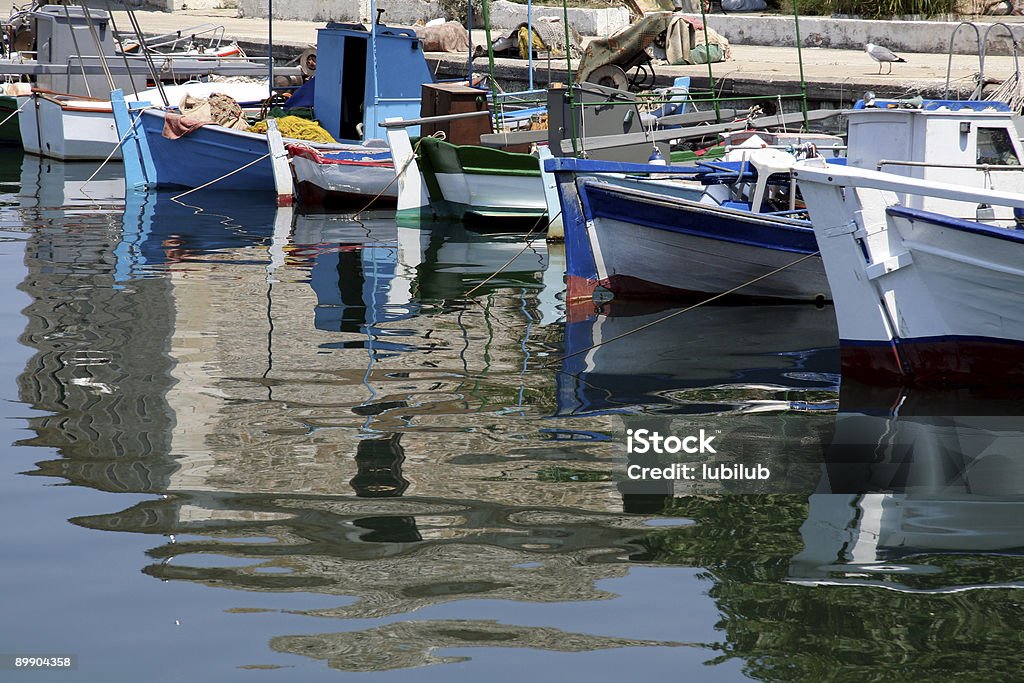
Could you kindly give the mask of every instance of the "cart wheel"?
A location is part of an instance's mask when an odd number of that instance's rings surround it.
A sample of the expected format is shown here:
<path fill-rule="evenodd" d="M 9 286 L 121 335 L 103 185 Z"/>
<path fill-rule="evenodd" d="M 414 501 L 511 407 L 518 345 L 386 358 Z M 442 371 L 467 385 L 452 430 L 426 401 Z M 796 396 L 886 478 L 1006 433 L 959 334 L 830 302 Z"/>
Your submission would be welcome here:
<path fill-rule="evenodd" d="M 304 76 L 309 77 L 315 75 L 316 67 L 316 61 L 317 57 L 315 48 L 309 48 L 303 52 L 300 56 L 298 64 L 301 72 Z"/>
<path fill-rule="evenodd" d="M 623 90 L 627 90 L 629 86 L 629 80 L 624 70 L 619 66 L 612 64 L 607 64 L 596 69 L 586 78 L 587 82 L 591 82 L 603 86 Z"/>
<path fill-rule="evenodd" d="M 647 65 L 639 64 L 635 67 L 628 81 L 628 89 L 635 92 L 646 90 L 650 90 L 655 84 L 655 75 L 653 67 L 649 62 Z"/>

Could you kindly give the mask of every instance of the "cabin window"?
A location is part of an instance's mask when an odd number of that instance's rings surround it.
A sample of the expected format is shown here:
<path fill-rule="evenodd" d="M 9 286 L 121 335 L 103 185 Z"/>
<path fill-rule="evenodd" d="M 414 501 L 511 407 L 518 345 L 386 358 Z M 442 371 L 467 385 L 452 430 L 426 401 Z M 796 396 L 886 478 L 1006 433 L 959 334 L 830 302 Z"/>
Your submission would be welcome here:
<path fill-rule="evenodd" d="M 1019 165 L 1020 163 L 1014 147 L 1013 142 L 1008 130 L 1004 128 L 990 128 L 978 127 L 977 132 L 977 164 L 998 165 Z"/>

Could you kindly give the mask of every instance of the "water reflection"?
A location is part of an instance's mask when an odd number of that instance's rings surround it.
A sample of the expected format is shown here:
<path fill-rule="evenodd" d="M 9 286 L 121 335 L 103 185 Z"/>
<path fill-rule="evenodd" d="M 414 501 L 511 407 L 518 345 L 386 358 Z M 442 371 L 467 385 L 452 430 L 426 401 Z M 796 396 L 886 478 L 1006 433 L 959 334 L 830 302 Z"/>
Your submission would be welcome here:
<path fill-rule="evenodd" d="M 718 609 L 718 640 L 689 644 L 745 663 L 745 674 L 766 681 L 886 675 L 1015 671 L 1021 655 L 998 650 L 1024 626 L 1005 587 L 1021 585 L 1019 525 L 1021 406 L 977 397 L 866 393 L 846 383 L 837 396 L 835 325 L 829 307 L 702 307 L 613 342 L 607 341 L 679 310 L 610 304 L 590 318 L 562 324 L 560 251 L 519 235 L 484 236 L 453 226 L 402 227 L 387 216 L 294 215 L 254 199 L 225 207 L 190 199 L 130 194 L 127 207 L 81 190 L 92 170 L 35 161 L 24 166 L 22 212 L 33 223 L 22 290 L 31 296 L 23 342 L 36 351 L 19 379 L 21 399 L 38 410 L 26 443 L 56 450 L 35 472 L 99 490 L 156 494 L 132 507 L 74 517 L 73 524 L 153 536 L 143 571 L 152 577 L 238 590 L 318 594 L 324 602 L 301 613 L 329 619 L 312 634 L 278 633 L 268 648 L 320 660 L 343 671 L 377 671 L 463 661 L 436 649 L 530 648 L 582 654 L 608 648 L 680 647 L 679 614 L 659 625 L 660 638 L 622 637 L 469 618 L 413 618 L 418 611 L 480 599 L 549 605 L 622 599 L 608 581 L 625 579 L 641 563 L 701 568 L 696 580 Z M 732 456 L 791 468 L 805 495 L 685 495 L 673 486 L 654 493 L 632 491 L 611 479 L 625 428 L 642 426 L 672 433 L 718 429 Z M 652 515 L 690 520 L 674 527 L 649 526 Z"/>
<path fill-rule="evenodd" d="M 554 628 L 509 626 L 490 621 L 450 620 L 404 622 L 364 631 L 306 636 L 285 636 L 272 639 L 270 646 L 276 651 L 293 653 L 327 661 L 330 667 L 344 671 L 366 672 L 418 667 L 435 664 L 451 664 L 468 661 L 469 656 L 446 656 L 435 654 L 439 649 L 500 647 L 539 649 L 569 653 L 579 653 L 614 648 L 683 645 L 680 643 L 590 636 L 585 634 L 564 632 Z"/>
<path fill-rule="evenodd" d="M 559 410 L 564 414 L 579 414 L 657 404 L 718 404 L 741 401 L 754 410 L 756 400 L 783 400 L 780 392 L 795 400 L 801 393 L 814 395 L 814 390 L 825 390 L 835 397 L 838 337 L 832 307 L 782 305 L 770 306 L 706 306 L 690 310 L 647 301 L 612 302 L 604 305 L 590 317 L 565 324 L 565 360 L 559 380 Z"/>

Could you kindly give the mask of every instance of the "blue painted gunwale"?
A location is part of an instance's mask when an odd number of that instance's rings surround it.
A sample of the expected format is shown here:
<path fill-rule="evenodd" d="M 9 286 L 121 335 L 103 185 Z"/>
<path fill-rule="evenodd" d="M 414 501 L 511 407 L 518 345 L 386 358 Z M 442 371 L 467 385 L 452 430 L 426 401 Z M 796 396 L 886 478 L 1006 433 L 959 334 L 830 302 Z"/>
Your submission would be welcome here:
<path fill-rule="evenodd" d="M 811 223 L 807 221 L 745 211 L 680 199 L 668 199 L 654 194 L 637 191 L 626 191 L 589 179 L 581 179 L 577 182 L 584 216 L 588 220 L 606 218 L 631 223 L 658 230 L 771 250 L 800 254 L 813 254 L 818 249 Z"/>
<path fill-rule="evenodd" d="M 905 218 L 912 221 L 919 221 L 938 227 L 951 229 L 1020 244 L 1024 244 L 1024 231 L 997 227 L 927 211 L 898 206 L 890 206 L 886 211 L 887 215 Z"/>

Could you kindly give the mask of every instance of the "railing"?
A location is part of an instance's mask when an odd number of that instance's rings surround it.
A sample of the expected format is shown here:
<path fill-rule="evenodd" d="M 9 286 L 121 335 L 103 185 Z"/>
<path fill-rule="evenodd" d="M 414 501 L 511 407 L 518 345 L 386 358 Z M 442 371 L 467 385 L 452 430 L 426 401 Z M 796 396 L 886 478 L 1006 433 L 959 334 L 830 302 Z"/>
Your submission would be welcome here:
<path fill-rule="evenodd" d="M 1017 171 L 1024 170 L 1024 165 L 971 164 L 959 164 L 932 162 L 889 160 L 884 159 L 877 162 L 876 166 L 876 170 L 880 171 L 885 166 L 890 166 L 894 165 L 911 167 L 963 169 L 970 169 L 979 170 L 987 172 L 994 171 Z"/>
<path fill-rule="evenodd" d="M 393 128 L 405 128 L 420 125 L 426 123 L 433 123 L 463 119 L 480 116 L 490 116 L 489 110 L 481 110 L 479 111 L 458 113 L 441 115 L 411 119 L 379 122 L 378 125 L 386 129 Z"/>

